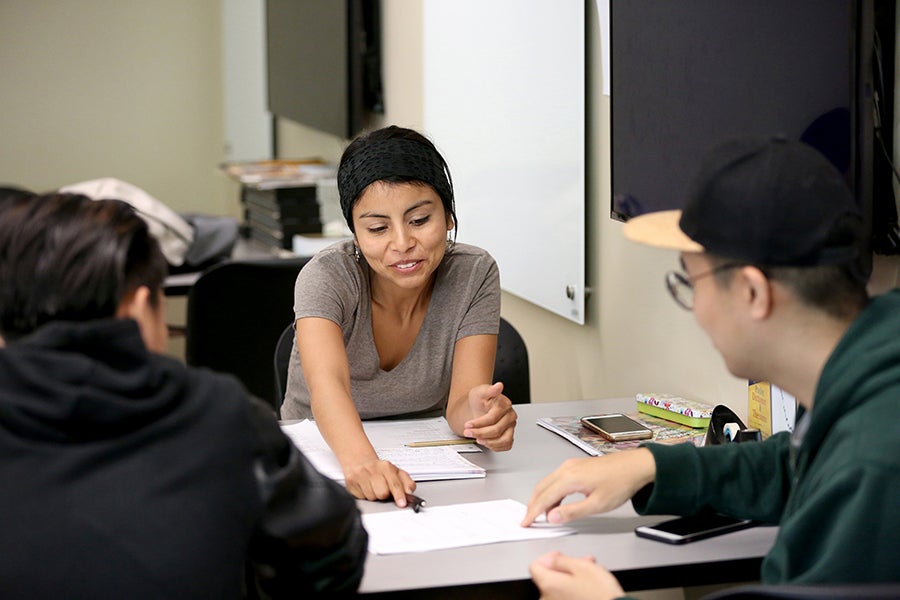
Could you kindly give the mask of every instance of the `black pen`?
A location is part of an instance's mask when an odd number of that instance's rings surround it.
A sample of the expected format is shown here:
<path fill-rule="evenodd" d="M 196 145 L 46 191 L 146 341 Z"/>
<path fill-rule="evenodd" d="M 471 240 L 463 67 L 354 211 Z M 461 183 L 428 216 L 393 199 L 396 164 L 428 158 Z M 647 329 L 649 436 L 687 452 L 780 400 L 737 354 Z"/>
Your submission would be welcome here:
<path fill-rule="evenodd" d="M 415 495 L 407 493 L 406 496 L 407 506 L 417 513 L 425 507 L 426 501 L 423 499 Z"/>

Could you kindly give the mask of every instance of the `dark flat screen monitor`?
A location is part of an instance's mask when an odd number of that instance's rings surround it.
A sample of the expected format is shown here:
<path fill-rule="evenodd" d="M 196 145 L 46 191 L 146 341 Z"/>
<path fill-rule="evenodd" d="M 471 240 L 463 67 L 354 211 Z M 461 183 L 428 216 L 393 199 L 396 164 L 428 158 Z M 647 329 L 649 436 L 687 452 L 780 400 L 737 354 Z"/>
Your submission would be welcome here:
<path fill-rule="evenodd" d="M 268 94 L 268 106 L 271 114 L 341 137 L 352 138 L 366 126 L 371 114 L 383 111 L 382 100 L 380 52 L 380 0 L 266 0 L 266 31 Z"/>
<path fill-rule="evenodd" d="M 682 207 L 701 156 L 713 145 L 729 137 L 744 135 L 780 135 L 805 141 L 821 150 L 845 175 L 867 213 L 872 186 L 872 119 L 870 54 L 872 45 L 870 0 L 610 0 L 611 66 L 612 218 L 624 220 L 641 213 Z"/>

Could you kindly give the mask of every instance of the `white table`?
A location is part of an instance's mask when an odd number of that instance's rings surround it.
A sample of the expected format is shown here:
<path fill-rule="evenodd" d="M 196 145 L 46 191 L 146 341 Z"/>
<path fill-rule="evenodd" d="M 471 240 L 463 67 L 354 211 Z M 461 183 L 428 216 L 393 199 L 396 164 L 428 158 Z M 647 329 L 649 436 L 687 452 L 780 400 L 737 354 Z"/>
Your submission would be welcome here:
<path fill-rule="evenodd" d="M 777 531 L 775 527 L 759 527 L 681 546 L 676 546 L 639 538 L 632 532 L 637 525 L 657 523 L 668 516 L 638 516 L 628 503 L 614 512 L 587 518 L 574 524 L 580 533 L 560 538 L 477 546 L 423 553 L 395 555 L 369 555 L 360 591 L 375 596 L 420 598 L 427 597 L 460 597 L 464 593 L 466 598 L 537 597 L 536 589 L 530 581 L 527 565 L 542 554 L 555 549 L 576 556 L 594 555 L 598 562 L 615 573 L 626 590 L 665 588 L 757 580 L 761 560 L 771 547 Z M 636 412 L 635 400 L 631 398 L 520 405 L 515 406 L 519 416 L 514 449 L 504 453 L 466 454 L 467 458 L 488 469 L 485 479 L 429 482 L 418 483 L 417 492 L 431 506 L 508 498 L 527 503 L 537 482 L 568 458 L 588 456 L 570 442 L 534 424 L 537 417 L 581 415 L 609 412 Z M 396 510 L 392 504 L 357 501 L 362 512 Z"/>

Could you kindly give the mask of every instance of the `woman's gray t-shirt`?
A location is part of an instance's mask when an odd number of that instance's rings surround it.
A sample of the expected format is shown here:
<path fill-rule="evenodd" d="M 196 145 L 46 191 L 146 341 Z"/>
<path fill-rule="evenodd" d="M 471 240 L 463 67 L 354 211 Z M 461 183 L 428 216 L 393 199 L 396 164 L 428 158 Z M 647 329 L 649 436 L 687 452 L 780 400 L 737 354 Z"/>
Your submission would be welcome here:
<path fill-rule="evenodd" d="M 295 287 L 294 318 L 319 317 L 333 321 L 341 327 L 349 361 L 352 398 L 362 419 L 439 416 L 444 413 L 449 393 L 455 344 L 459 339 L 473 335 L 498 333 L 500 312 L 499 272 L 494 260 L 485 250 L 458 242 L 444 257 L 436 272 L 435 284 L 426 314 L 416 340 L 406 357 L 390 371 L 381 370 L 373 336 L 369 269 L 364 259 L 356 261 L 351 240 L 330 246 L 319 252 L 300 272 Z M 312 418 L 309 392 L 303 373 L 295 341 L 289 365 L 287 389 L 280 416 L 285 419 Z"/>

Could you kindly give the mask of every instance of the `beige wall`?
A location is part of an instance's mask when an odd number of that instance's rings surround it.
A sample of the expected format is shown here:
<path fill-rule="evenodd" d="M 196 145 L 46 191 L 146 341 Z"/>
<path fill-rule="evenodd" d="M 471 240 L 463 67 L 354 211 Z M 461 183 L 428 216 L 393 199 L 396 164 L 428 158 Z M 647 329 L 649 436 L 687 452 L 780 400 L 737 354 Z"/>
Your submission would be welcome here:
<path fill-rule="evenodd" d="M 586 276 L 593 292 L 587 303 L 587 323 L 582 327 L 504 292 L 502 312 L 522 333 L 530 352 L 533 401 L 546 402 L 595 397 L 629 396 L 639 392 L 669 392 L 732 406 L 740 415 L 746 416 L 746 382 L 729 375 L 716 351 L 690 315 L 676 306 L 662 285 L 664 272 L 676 266 L 676 256 L 670 252 L 638 246 L 622 239 L 621 224 L 609 219 L 609 98 L 601 95 L 599 29 L 595 3 L 588 3 L 589 127 L 587 222 L 588 251 Z M 422 120 L 422 0 L 384 0 L 386 110 L 385 121 L 420 128 Z M 879 261 L 876 291 L 898 285 L 897 261 Z"/>
<path fill-rule="evenodd" d="M 386 92 L 385 105 L 385 115 L 375 117 L 370 125 L 373 129 L 388 124 L 417 128 L 421 128 L 423 111 L 422 5 L 421 0 L 382 0 L 383 42 L 383 84 Z M 280 118 L 277 123 L 278 155 L 282 157 L 317 157 L 337 164 L 346 142 L 341 138 Z"/>
<path fill-rule="evenodd" d="M 114 176 L 139 185 L 177 210 L 237 214 L 237 189 L 216 170 L 223 150 L 220 8 L 219 0 L 159 0 L 152 2 L 89 0 L 0 2 L 0 132 L 0 183 L 16 183 L 41 190 L 93 177 Z M 633 245 L 622 239 L 620 223 L 609 220 L 609 99 L 600 93 L 597 5 L 588 1 L 590 81 L 589 85 L 588 232 L 588 283 L 594 289 L 587 306 L 587 323 L 581 327 L 509 294 L 504 294 L 502 313 L 522 332 L 530 352 L 534 402 L 548 402 L 582 398 L 632 395 L 637 392 L 670 392 L 730 405 L 741 414 L 746 414 L 746 383 L 727 374 L 720 359 L 691 316 L 674 305 L 663 288 L 663 273 L 677 264 L 673 253 Z M 422 126 L 422 0 L 383 0 L 384 74 L 387 113 L 380 123 Z M 345 142 L 289 122 L 279 124 L 280 154 L 337 160 Z M 897 261 L 889 261 L 876 275 L 878 290 L 898 285 Z"/>
<path fill-rule="evenodd" d="M 591 26 L 589 33 L 589 63 L 594 74 L 590 79 L 589 106 L 590 118 L 588 180 L 588 281 L 594 292 L 587 302 L 587 324 L 580 326 L 504 292 L 502 312 L 521 332 L 529 348 L 534 402 L 546 402 L 595 397 L 632 395 L 637 392 L 671 392 L 730 404 L 741 410 L 745 409 L 746 383 L 728 375 L 710 344 L 694 324 L 691 316 L 674 305 L 663 288 L 663 272 L 675 265 L 676 257 L 668 252 L 633 246 L 622 239 L 620 223 L 609 220 L 609 139 L 608 132 L 609 99 L 600 93 L 597 14 L 594 3 L 588 3 Z M 385 121 L 417 127 L 422 121 L 421 9 L 421 1 L 388 0 L 384 1 L 386 110 Z"/>
<path fill-rule="evenodd" d="M 219 174 L 217 166 L 224 156 L 224 136 L 221 61 L 221 9 L 219 0 L 169 0 L 109 2 L 105 0 L 0 2 L 0 183 L 14 183 L 41 191 L 88 179 L 108 176 L 130 181 L 179 211 L 201 211 L 222 214 L 237 214 L 237 191 Z"/>
<path fill-rule="evenodd" d="M 599 30 L 596 3 L 588 2 L 589 128 L 587 220 L 587 281 L 593 292 L 587 303 L 587 323 L 582 327 L 505 292 L 501 311 L 521 332 L 528 346 L 530 356 L 533 402 L 549 402 L 584 398 L 630 396 L 638 392 L 668 392 L 729 405 L 742 416 L 746 416 L 746 382 L 728 374 L 718 354 L 689 313 L 677 307 L 666 292 L 663 283 L 664 272 L 676 266 L 677 256 L 671 252 L 639 246 L 622 239 L 621 224 L 608 218 L 610 202 L 609 182 L 609 98 L 601 94 Z M 418 127 L 422 126 L 422 0 L 383 0 L 385 43 L 386 122 Z M 897 261 L 879 261 L 876 291 L 899 284 Z"/>

